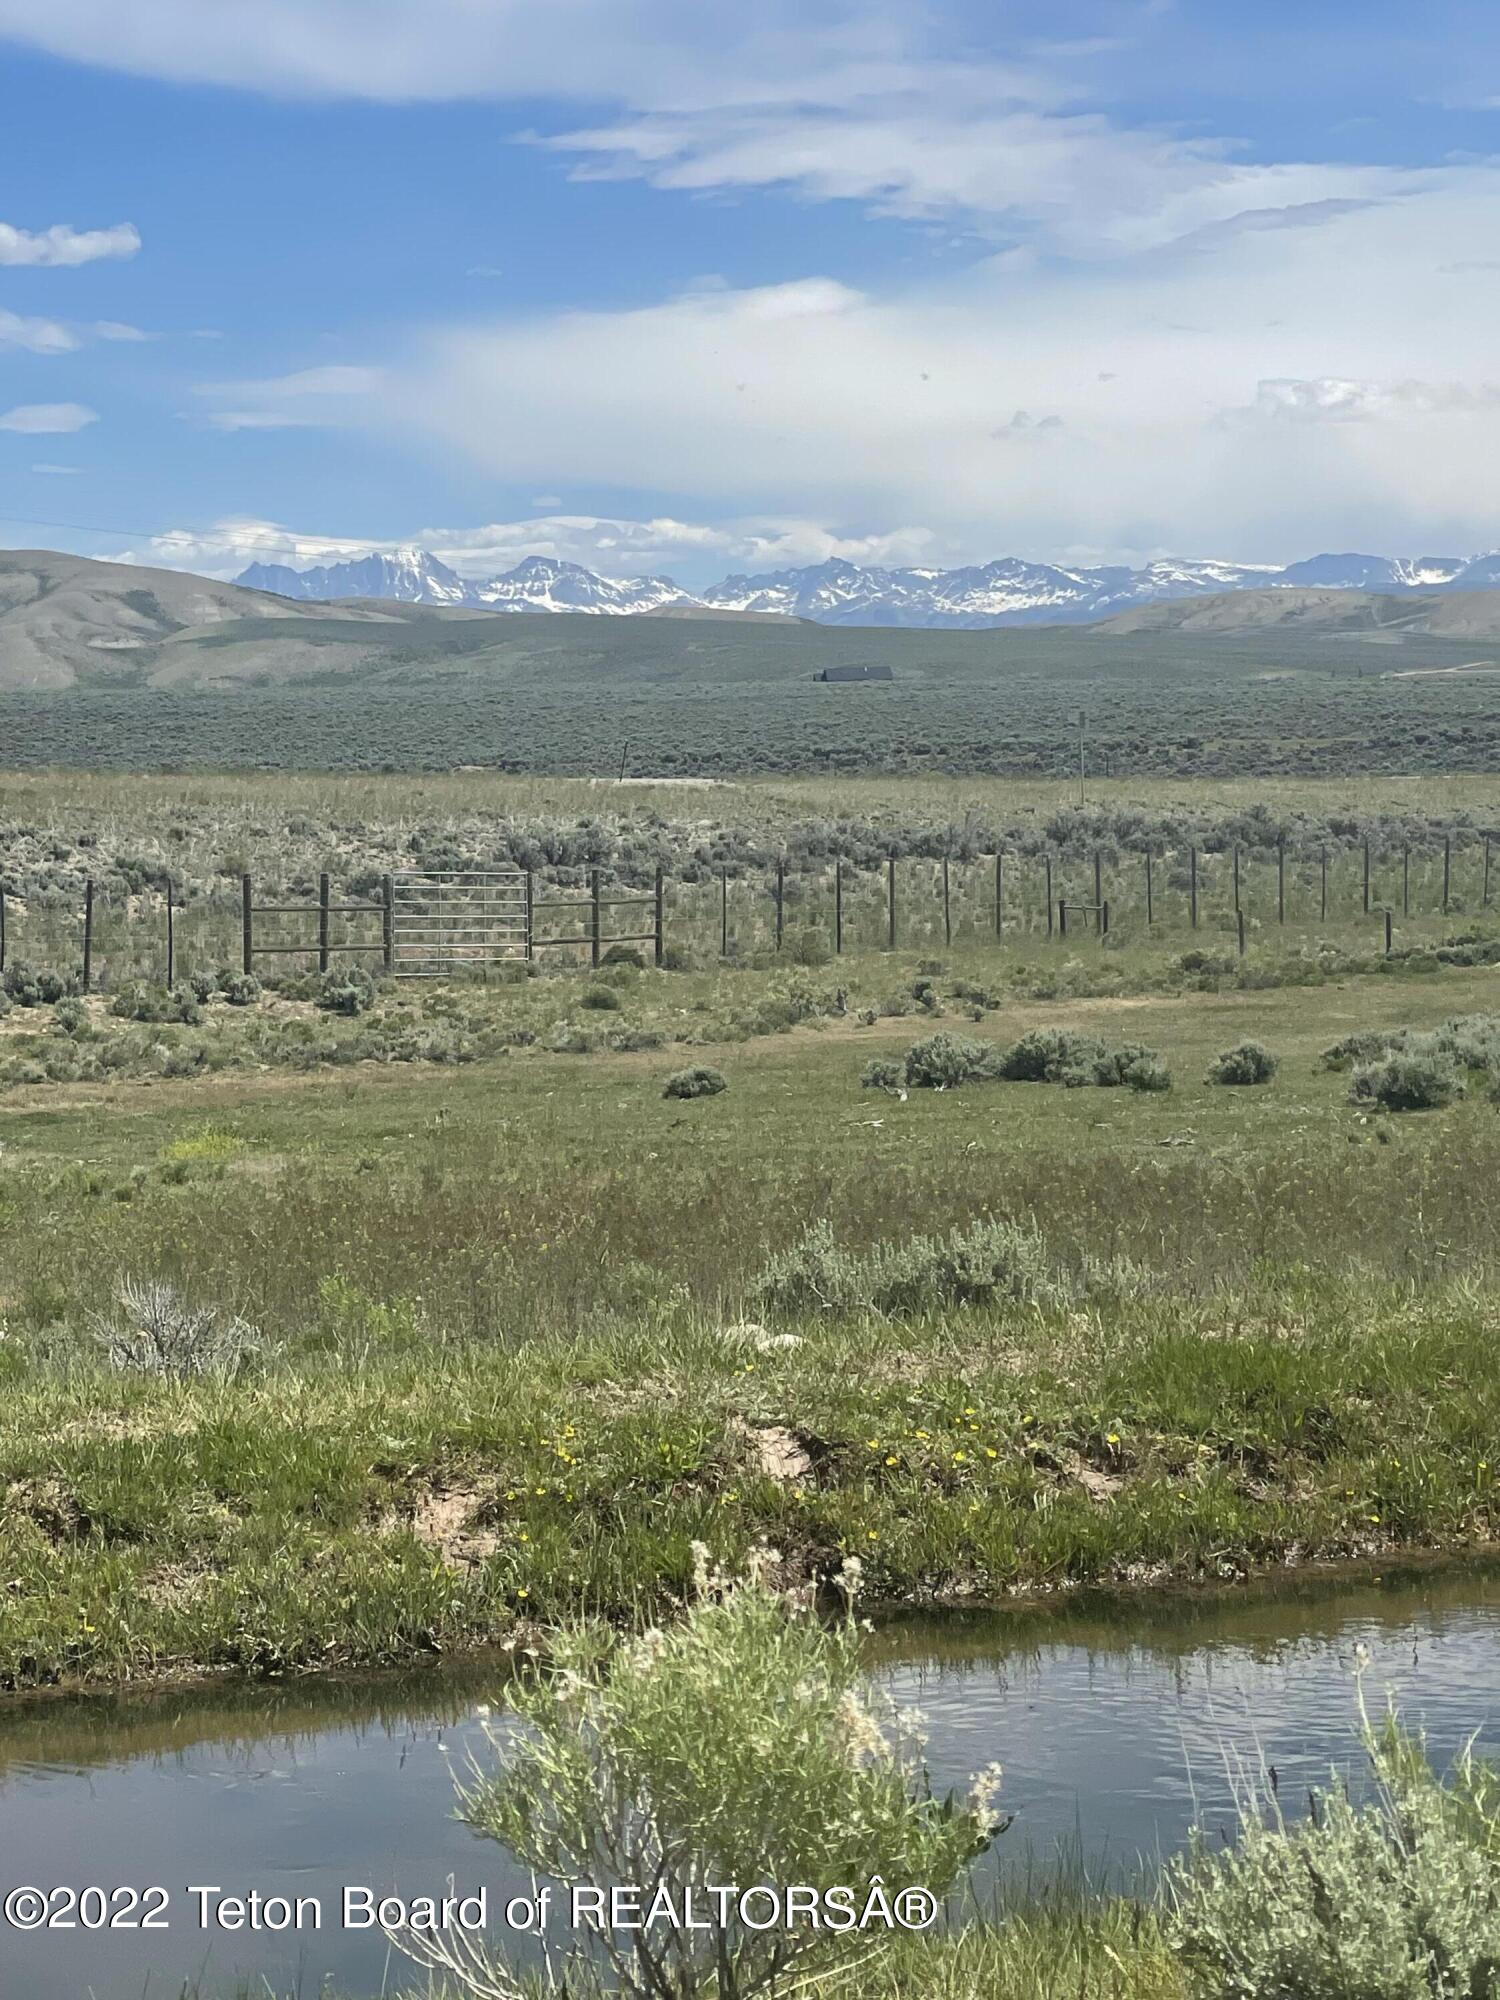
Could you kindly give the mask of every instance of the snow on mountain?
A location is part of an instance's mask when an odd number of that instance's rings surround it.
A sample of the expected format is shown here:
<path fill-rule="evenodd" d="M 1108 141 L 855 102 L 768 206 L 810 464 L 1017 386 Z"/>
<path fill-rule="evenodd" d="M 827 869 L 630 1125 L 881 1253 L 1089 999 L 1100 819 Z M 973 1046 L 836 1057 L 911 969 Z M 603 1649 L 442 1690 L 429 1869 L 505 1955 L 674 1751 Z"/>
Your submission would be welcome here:
<path fill-rule="evenodd" d="M 280 565 L 252 564 L 236 582 L 299 600 L 378 598 L 507 612 L 638 615 L 669 610 L 750 611 L 839 625 L 961 629 L 1092 622 L 1138 605 L 1252 588 L 1313 587 L 1383 592 L 1464 590 L 1500 586 L 1500 552 L 1470 557 L 1389 558 L 1359 554 L 1321 554 L 1283 568 L 1217 559 L 1160 559 L 1142 566 L 1056 566 L 1009 558 L 954 569 L 864 567 L 839 558 L 800 568 L 731 576 L 695 595 L 665 577 L 605 578 L 577 564 L 535 555 L 488 581 L 465 579 L 427 551 L 413 547 L 302 571 Z"/>
<path fill-rule="evenodd" d="M 237 580 L 240 584 L 302 601 L 334 601 L 351 598 L 382 598 L 411 603 L 462 604 L 469 602 L 467 582 L 428 552 L 416 547 L 406 548 L 300 571 L 284 565 L 252 563 Z"/>

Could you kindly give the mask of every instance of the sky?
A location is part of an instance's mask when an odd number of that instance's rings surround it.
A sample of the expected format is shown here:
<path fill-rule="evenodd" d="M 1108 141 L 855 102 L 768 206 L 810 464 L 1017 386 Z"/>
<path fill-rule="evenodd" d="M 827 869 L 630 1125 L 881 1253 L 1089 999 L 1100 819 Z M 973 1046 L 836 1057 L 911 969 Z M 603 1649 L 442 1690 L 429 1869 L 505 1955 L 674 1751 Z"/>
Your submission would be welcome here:
<path fill-rule="evenodd" d="M 826 559 L 950 565 L 1009 555 L 1065 562 L 1208 556 L 1281 563 L 1324 550 L 1467 554 L 1500 542 L 1500 11 L 1476 1 L 1302 0 L 857 0 L 241 0 L 0 0 L 0 541 L 232 574 L 252 559 L 309 562 L 418 543 L 475 577 L 545 553 L 615 574 L 669 573 L 684 583 Z"/>

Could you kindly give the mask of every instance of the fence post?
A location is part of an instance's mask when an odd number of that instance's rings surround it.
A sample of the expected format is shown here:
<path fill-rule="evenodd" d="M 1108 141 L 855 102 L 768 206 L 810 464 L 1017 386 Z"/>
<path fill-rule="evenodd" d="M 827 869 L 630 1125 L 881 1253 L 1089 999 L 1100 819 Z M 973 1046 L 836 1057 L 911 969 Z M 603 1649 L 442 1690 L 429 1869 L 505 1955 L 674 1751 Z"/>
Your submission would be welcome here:
<path fill-rule="evenodd" d="M 1151 848 L 1148 843 L 1145 853 L 1146 922 L 1148 929 L 1152 927 L 1154 920 L 1153 872 L 1153 858 Z"/>
<path fill-rule="evenodd" d="M 1443 892 L 1442 906 L 1444 915 L 1448 915 L 1450 900 L 1452 844 L 1451 835 L 1446 835 L 1444 843 Z"/>
<path fill-rule="evenodd" d="M 1109 903 L 1107 899 L 1100 904 L 1100 933 L 1101 939 L 1108 937 L 1110 925 L 1110 912 Z"/>
<path fill-rule="evenodd" d="M 1192 928 L 1197 929 L 1199 920 L 1198 863 L 1198 850 L 1194 845 L 1190 850 L 1190 918 Z"/>
<path fill-rule="evenodd" d="M 841 955 L 843 951 L 843 889 L 842 858 L 837 856 L 835 866 L 834 903 L 834 946 L 836 955 Z"/>
<path fill-rule="evenodd" d="M 524 876 L 524 958 L 529 962 L 534 961 L 534 918 L 535 894 L 534 871 L 530 868 L 526 868 Z"/>
<path fill-rule="evenodd" d="M 1320 906 L 1320 920 L 1326 922 L 1328 911 L 1328 861 L 1326 844 L 1320 848 L 1320 871 L 1321 883 Z"/>
<path fill-rule="evenodd" d="M 0 884 L 0 974 L 5 970 L 6 944 L 6 897 L 4 887 Z"/>
<path fill-rule="evenodd" d="M 776 948 L 778 952 L 783 948 L 784 927 L 785 859 L 778 858 L 776 869 Z"/>
<path fill-rule="evenodd" d="M 242 970 L 247 975 L 251 974 L 253 967 L 253 892 L 252 877 L 247 873 L 242 876 Z"/>
<path fill-rule="evenodd" d="M 1050 939 L 1054 931 L 1053 870 L 1052 856 L 1049 851 L 1045 858 L 1045 877 L 1047 916 L 1047 934 Z"/>
<path fill-rule="evenodd" d="M 320 973 L 325 973 L 329 970 L 330 947 L 330 914 L 331 886 L 329 874 L 325 871 L 320 874 L 319 881 L 318 948 Z"/>
<path fill-rule="evenodd" d="M 1102 857 L 1101 852 L 1096 846 L 1093 859 L 1094 881 L 1094 902 L 1097 910 L 1103 905 L 1102 887 Z"/>
<path fill-rule="evenodd" d="M 82 986 L 85 993 L 91 991 L 92 975 L 93 911 L 94 903 L 94 882 L 90 879 L 85 882 L 85 896 L 83 938 Z"/>
<path fill-rule="evenodd" d="M 1234 912 L 1238 916 L 1241 910 L 1241 858 L 1239 846 L 1237 842 L 1233 848 L 1233 904 Z"/>
<path fill-rule="evenodd" d="M 175 938 L 173 886 L 169 875 L 166 885 L 166 985 L 169 992 L 175 990 Z"/>
<path fill-rule="evenodd" d="M 1284 925 L 1286 916 L 1285 901 L 1285 849 L 1284 840 L 1279 840 L 1277 854 L 1278 882 L 1278 922 Z"/>
<path fill-rule="evenodd" d="M 1407 844 L 1403 849 L 1402 897 L 1403 917 L 1409 917 L 1410 911 L 1410 848 Z"/>
<path fill-rule="evenodd" d="M 1065 900 L 1059 900 L 1057 907 L 1058 929 L 1059 936 L 1065 939 L 1067 932 L 1067 904 Z"/>
<path fill-rule="evenodd" d="M 727 868 L 721 867 L 721 957 L 728 957 L 729 928 L 728 923 L 728 883 Z"/>
<path fill-rule="evenodd" d="M 1393 947 L 1393 919 L 1392 912 L 1388 909 L 1384 912 L 1385 954 L 1388 957 L 1392 955 Z"/>
<path fill-rule="evenodd" d="M 1246 952 L 1246 924 L 1243 910 L 1236 910 L 1236 917 L 1238 948 L 1239 955 L 1243 957 Z"/>
<path fill-rule="evenodd" d="M 664 931 L 664 870 L 659 864 L 655 871 L 654 892 L 654 960 L 657 968 L 663 967 L 665 946 Z"/>
<path fill-rule="evenodd" d="M 952 938 L 950 892 L 950 866 L 948 854 L 944 853 L 942 864 L 942 893 L 945 945 L 951 948 Z"/>
<path fill-rule="evenodd" d="M 1484 842 L 1483 888 L 1482 907 L 1489 908 L 1491 901 L 1491 837 L 1487 835 Z M 0 917 L 0 968 L 3 968 L 3 917 Z M 3 892 L 0 892 L 0 909 L 3 909 Z"/>
<path fill-rule="evenodd" d="M 1003 855 L 997 852 L 995 859 L 995 900 L 994 904 L 995 932 L 997 942 L 1003 940 L 1004 926 L 1004 864 Z"/>
<path fill-rule="evenodd" d="M 897 946 L 896 860 L 894 854 L 888 858 L 888 949 L 895 950 Z"/>
<path fill-rule="evenodd" d="M 1363 911 L 1366 916 L 1371 913 L 1371 860 L 1369 839 L 1365 838 L 1363 845 Z"/>
<path fill-rule="evenodd" d="M 383 968 L 387 976 L 393 976 L 395 967 L 394 884 L 392 875 L 388 873 L 382 876 L 382 899 L 381 903 L 382 927 Z M 531 900 L 528 886 L 526 917 L 526 956 L 531 958 Z"/>
<path fill-rule="evenodd" d="M 591 922 L 590 941 L 592 966 L 597 970 L 601 961 L 602 924 L 601 887 L 601 871 L 597 866 L 590 870 L 591 902 Z"/>

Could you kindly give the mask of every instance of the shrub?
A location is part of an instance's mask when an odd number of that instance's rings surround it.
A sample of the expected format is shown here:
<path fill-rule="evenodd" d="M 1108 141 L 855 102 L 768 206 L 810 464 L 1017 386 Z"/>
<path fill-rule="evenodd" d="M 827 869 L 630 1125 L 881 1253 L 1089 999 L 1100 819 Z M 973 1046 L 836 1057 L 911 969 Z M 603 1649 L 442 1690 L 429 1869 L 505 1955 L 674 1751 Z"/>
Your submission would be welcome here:
<path fill-rule="evenodd" d="M 997 1773 L 976 1779 L 968 1799 L 934 1797 L 915 1735 L 895 1732 L 893 1705 L 867 1685 L 854 1610 L 860 1563 L 843 1566 L 846 1616 L 829 1626 L 768 1587 L 769 1551 L 752 1557 L 744 1582 L 709 1572 L 708 1550 L 694 1543 L 695 1588 L 685 1616 L 633 1638 L 592 1623 L 549 1635 L 549 1672 L 522 1677 L 509 1693 L 506 1729 L 490 1738 L 494 1761 L 460 1788 L 461 1815 L 476 1832 L 501 1843 L 533 1876 L 570 1884 L 648 1883 L 679 1912 L 691 1896 L 700 1921 L 666 1931 L 671 1947 L 647 1956 L 636 1932 L 600 1931 L 601 1976 L 579 1990 L 609 1992 L 628 2000 L 700 2000 L 705 1994 L 781 1996 L 809 1988 L 830 1950 L 827 1931 L 806 1919 L 760 1927 L 737 1920 L 732 1897 L 716 1904 L 702 1885 L 798 1884 L 818 1892 L 854 1884 L 856 1918 L 870 1882 L 923 1884 L 940 1902 L 1005 1827 L 992 1802 Z M 528 1988 L 489 1947 L 456 1933 L 410 1930 L 391 1934 L 404 1951 L 468 1994 L 515 2000 Z"/>
<path fill-rule="evenodd" d="M 1251 1086 L 1269 1083 L 1275 1076 L 1279 1067 L 1279 1059 L 1261 1044 L 1252 1040 L 1246 1040 L 1219 1055 L 1210 1067 L 1206 1081 L 1213 1084 L 1233 1086 Z"/>
<path fill-rule="evenodd" d="M 228 1005 L 239 1007 L 247 1007 L 252 1005 L 260 998 L 261 988 L 259 980 L 252 974 L 229 972 L 220 972 L 218 983 Z"/>
<path fill-rule="evenodd" d="M 619 994 L 608 986 L 598 985 L 587 988 L 580 997 L 579 1003 L 582 1008 L 593 1011 L 621 1011 L 622 1003 Z"/>
<path fill-rule="evenodd" d="M 602 954 L 601 964 L 606 967 L 621 966 L 639 970 L 644 968 L 644 960 L 640 952 L 628 944 L 616 943 L 609 946 Z"/>
<path fill-rule="evenodd" d="M 1004 1080 L 1074 1084 L 1095 1081 L 1098 1066 L 1107 1056 L 1105 1045 L 1096 1038 L 1061 1029 L 1033 1030 L 1022 1037 L 999 1057 L 998 1073 Z"/>
<path fill-rule="evenodd" d="M 1441 1058 L 1397 1052 L 1355 1071 L 1351 1088 L 1351 1102 L 1374 1103 L 1389 1111 L 1400 1112 L 1440 1108 L 1462 1094 L 1464 1087 L 1452 1065 Z"/>
<path fill-rule="evenodd" d="M 191 974 L 187 983 L 189 991 L 198 1003 L 205 1006 L 209 1003 L 216 989 L 216 983 L 212 975 L 204 972 L 198 972 Z"/>
<path fill-rule="evenodd" d="M 142 983 L 134 983 L 121 988 L 112 998 L 109 1011 L 113 1017 L 151 1023 L 180 1022 L 195 1026 L 202 1018 L 201 1007 L 191 992 L 173 993 L 164 988 Z"/>
<path fill-rule="evenodd" d="M 1128 1088 L 1144 1094 L 1166 1093 L 1172 1089 L 1172 1077 L 1169 1069 L 1157 1056 L 1143 1055 L 1134 1060 L 1124 1071 L 1122 1080 Z"/>
<path fill-rule="evenodd" d="M 900 1091 L 905 1085 L 905 1069 L 903 1063 L 884 1058 L 875 1058 L 867 1064 L 861 1076 L 861 1087 L 891 1091 Z"/>
<path fill-rule="evenodd" d="M 190 1307 L 169 1284 L 121 1282 L 116 1297 L 121 1319 L 96 1321 L 96 1331 L 113 1366 L 122 1371 L 183 1378 L 212 1373 L 233 1374 L 259 1342 L 255 1330 L 239 1317 L 227 1317 L 216 1306 Z"/>
<path fill-rule="evenodd" d="M 1187 1856 L 1169 1863 L 1166 1881 L 1169 1932 L 1201 1989 L 1234 2000 L 1296 1995 L 1299 2000 L 1473 2000 L 1493 1994 L 1500 1955 L 1500 1846 L 1494 1773 L 1466 1751 L 1445 1783 L 1433 1772 L 1421 1744 L 1403 1736 L 1393 1720 L 1379 1736 L 1365 1730 L 1376 1782 L 1370 1801 L 1357 1805 L 1342 1785 L 1314 1795 L 1309 1817 L 1288 1827 L 1273 1798 L 1246 1807 L 1236 1842 L 1220 1851 L 1200 1836 Z"/>
<path fill-rule="evenodd" d="M 376 988 L 374 980 L 363 967 L 331 968 L 322 978 L 314 1004 L 321 1010 L 346 1016 L 353 1016 L 366 1012 L 375 1004 Z"/>
<path fill-rule="evenodd" d="M 946 1089 L 993 1078 L 999 1073 L 997 1052 L 992 1044 L 940 1031 L 911 1047 L 904 1063 L 905 1080 L 911 1088 Z"/>
<path fill-rule="evenodd" d="M 907 1317 L 944 1307 L 988 1303 L 1004 1298 L 1029 1302 L 1054 1298 L 1060 1290 L 1050 1269 L 1043 1240 L 1034 1229 L 1005 1219 L 983 1218 L 944 1237 L 917 1236 L 900 1243 L 880 1243 L 861 1253 L 840 1247 L 826 1218 L 808 1229 L 799 1240 L 770 1259 L 750 1288 L 751 1303 L 764 1314 L 792 1316 L 821 1311 L 847 1314 L 868 1311 Z"/>
<path fill-rule="evenodd" d="M 727 1081 L 720 1071 L 708 1065 L 696 1065 L 675 1073 L 666 1080 L 663 1090 L 663 1097 L 677 1099 L 692 1099 L 719 1094 L 727 1089 Z"/>
<path fill-rule="evenodd" d="M 54 1011 L 54 1024 L 59 1031 L 70 1036 L 77 1035 L 88 1027 L 88 1012 L 82 1001 L 76 998 L 63 998 L 57 1002 Z"/>
<path fill-rule="evenodd" d="M 11 1001 L 24 1008 L 31 1008 L 42 1004 L 41 974 L 26 961 L 13 961 L 5 970 L 0 986 Z"/>
<path fill-rule="evenodd" d="M 828 941 L 821 929 L 807 925 L 792 932 L 784 939 L 783 955 L 789 957 L 792 963 L 805 968 L 818 968 L 828 965 L 833 955 Z"/>

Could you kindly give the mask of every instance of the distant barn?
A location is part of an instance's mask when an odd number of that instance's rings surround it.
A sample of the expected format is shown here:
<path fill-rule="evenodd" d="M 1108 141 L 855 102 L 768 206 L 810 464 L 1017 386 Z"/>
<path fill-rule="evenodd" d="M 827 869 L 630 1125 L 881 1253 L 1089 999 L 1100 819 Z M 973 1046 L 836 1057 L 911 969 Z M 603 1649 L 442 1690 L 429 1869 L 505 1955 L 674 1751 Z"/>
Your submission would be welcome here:
<path fill-rule="evenodd" d="M 885 663 L 858 665 L 837 665 L 826 668 L 814 676 L 817 681 L 827 683 L 861 683 L 890 682 L 893 677 L 889 665 Z"/>

